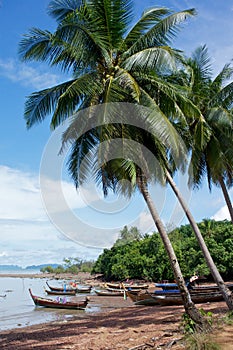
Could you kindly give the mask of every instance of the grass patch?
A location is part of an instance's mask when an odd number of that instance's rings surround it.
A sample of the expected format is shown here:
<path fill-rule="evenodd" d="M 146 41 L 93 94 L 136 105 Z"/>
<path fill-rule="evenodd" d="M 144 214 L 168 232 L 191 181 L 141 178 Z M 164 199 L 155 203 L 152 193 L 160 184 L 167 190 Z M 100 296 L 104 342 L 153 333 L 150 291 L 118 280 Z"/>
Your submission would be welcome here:
<path fill-rule="evenodd" d="M 200 333 L 193 333 L 186 337 L 185 342 L 185 349 L 188 350 L 219 350 L 221 349 L 219 345 L 212 340 L 211 341 L 211 336 L 210 334 Z"/>

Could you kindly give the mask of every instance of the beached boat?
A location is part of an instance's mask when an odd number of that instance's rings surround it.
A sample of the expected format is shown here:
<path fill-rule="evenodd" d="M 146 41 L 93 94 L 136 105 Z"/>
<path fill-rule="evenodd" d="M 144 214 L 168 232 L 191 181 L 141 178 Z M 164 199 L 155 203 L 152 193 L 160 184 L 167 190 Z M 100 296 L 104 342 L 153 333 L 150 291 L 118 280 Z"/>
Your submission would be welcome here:
<path fill-rule="evenodd" d="M 219 287 L 216 285 L 199 285 L 191 286 L 193 285 L 188 283 L 187 286 L 190 291 L 203 292 L 210 292 L 208 293 L 219 291 Z M 160 288 L 164 291 L 170 291 L 170 290 L 174 292 L 177 291 L 179 291 L 178 286 L 176 283 L 155 283 L 155 287 Z M 233 283 L 225 283 L 226 287 L 227 287 L 231 290 L 233 290 Z"/>
<path fill-rule="evenodd" d="M 192 300 L 195 304 L 200 303 L 215 302 L 222 301 L 223 297 L 221 293 L 219 292 L 215 292 L 207 293 L 209 292 L 200 293 L 202 292 L 198 292 L 194 294 L 191 294 L 191 298 Z M 177 294 L 176 295 L 172 295 L 166 294 L 168 295 L 156 295 L 152 296 L 157 300 L 159 304 L 164 306 L 171 305 L 182 305 L 183 303 L 183 299 L 182 301 L 181 295 Z"/>
<path fill-rule="evenodd" d="M 125 290 L 98 290 L 94 289 L 96 290 L 94 290 L 97 295 L 102 296 L 124 296 Z"/>
<path fill-rule="evenodd" d="M 47 286 L 48 286 L 51 291 L 64 292 L 74 291 L 77 292 L 77 287 L 73 288 L 75 287 L 70 287 L 69 285 L 63 284 L 65 285 L 61 287 L 55 286 L 50 286 L 50 284 L 46 281 Z"/>
<path fill-rule="evenodd" d="M 108 282 L 110 283 L 106 283 L 106 285 L 108 288 L 121 289 L 126 289 L 133 290 L 138 289 L 138 290 L 150 288 L 148 284 L 136 283 L 125 283 L 127 282 L 112 283 Z"/>
<path fill-rule="evenodd" d="M 204 292 L 214 292 L 219 291 L 219 289 L 218 285 L 201 285 L 199 286 L 193 286 L 191 290 L 195 291 Z M 233 290 L 233 283 L 225 283 L 225 286 L 231 290 Z"/>
<path fill-rule="evenodd" d="M 72 296 L 76 295 L 76 290 L 60 291 L 49 290 L 45 289 L 45 292 L 49 295 L 68 295 Z"/>
<path fill-rule="evenodd" d="M 92 288 L 92 286 L 77 286 L 76 289 L 77 289 L 77 293 L 90 293 Z"/>
<path fill-rule="evenodd" d="M 148 291 L 136 293 L 132 293 L 132 291 L 126 291 L 127 298 L 128 296 L 135 304 L 140 305 L 153 305 L 158 304 L 158 301 L 154 298 L 153 297 L 153 293 L 149 293 Z"/>
<path fill-rule="evenodd" d="M 47 285 L 51 291 L 62 292 L 70 292 L 75 291 L 75 293 L 89 293 L 91 291 L 92 287 L 93 286 L 80 286 L 74 283 L 66 285 L 65 283 L 63 287 L 54 286 L 50 286 L 48 282 L 46 282 Z"/>
<path fill-rule="evenodd" d="M 149 299 L 139 300 L 135 302 L 134 301 L 134 305 L 152 306 L 159 305 L 158 301 L 154 298 L 147 298 Z"/>
<path fill-rule="evenodd" d="M 88 303 L 88 298 L 85 298 L 85 300 L 71 301 L 69 301 L 64 298 L 59 298 L 59 300 L 55 300 L 47 298 L 45 298 L 33 295 L 33 294 L 30 288 L 29 291 L 29 292 L 33 300 L 35 305 L 38 306 L 46 307 L 51 308 L 70 309 L 85 309 Z"/>

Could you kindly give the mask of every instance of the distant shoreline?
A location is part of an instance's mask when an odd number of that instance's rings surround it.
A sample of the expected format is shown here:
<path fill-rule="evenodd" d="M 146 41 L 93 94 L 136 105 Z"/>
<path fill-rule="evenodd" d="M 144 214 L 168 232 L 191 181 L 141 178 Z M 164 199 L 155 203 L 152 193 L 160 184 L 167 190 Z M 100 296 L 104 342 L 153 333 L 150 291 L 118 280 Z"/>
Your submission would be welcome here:
<path fill-rule="evenodd" d="M 60 274 L 50 273 L 44 273 L 40 272 L 36 273 L 23 273 L 19 272 L 11 273 L 8 272 L 4 273 L 0 273 L 0 279 L 1 277 L 18 278 L 39 278 L 43 279 L 44 278 L 62 280 L 60 279 L 73 280 L 77 280 L 81 282 L 94 279 L 94 276 L 91 276 L 90 273 L 80 273 L 76 274 L 64 273 Z"/>
<path fill-rule="evenodd" d="M 24 278 L 43 278 L 50 277 L 48 278 L 55 277 L 55 274 L 41 273 L 40 272 L 36 273 L 29 273 L 15 272 L 10 273 L 8 272 L 6 273 L 0 273 L 0 277 L 7 277 Z M 58 278 L 58 275 L 56 275 L 56 278 Z"/>

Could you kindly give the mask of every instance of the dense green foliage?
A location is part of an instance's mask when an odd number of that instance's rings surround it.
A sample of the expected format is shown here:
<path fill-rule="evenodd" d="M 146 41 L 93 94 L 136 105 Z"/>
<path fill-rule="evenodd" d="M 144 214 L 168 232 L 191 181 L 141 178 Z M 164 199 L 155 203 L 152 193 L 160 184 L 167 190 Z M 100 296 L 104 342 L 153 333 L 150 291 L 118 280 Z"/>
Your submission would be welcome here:
<path fill-rule="evenodd" d="M 41 269 L 41 272 L 56 273 L 56 274 L 65 273 L 71 273 L 76 274 L 79 272 L 91 272 L 92 268 L 93 268 L 94 262 L 92 261 L 84 261 L 78 258 L 63 258 L 64 264 L 60 265 L 56 267 L 53 267 L 49 265 Z"/>
<path fill-rule="evenodd" d="M 143 278 L 155 281 L 166 279 L 171 280 L 174 278 L 167 255 L 162 242 L 158 234 L 154 233 L 151 235 L 145 235 L 144 238 L 132 240 L 126 244 L 119 244 L 119 238 L 116 244 L 110 249 L 106 249 L 99 257 L 94 265 L 92 273 L 102 273 L 106 280 L 122 280 L 128 278 L 136 279 Z M 219 270 L 223 278 L 227 280 L 233 277 L 233 227 L 231 223 L 225 220 L 218 222 L 207 219 L 198 224 L 211 255 Z M 210 274 L 197 241 L 191 229 L 190 225 L 185 225 L 172 231 L 169 235 L 181 267 L 184 276 L 187 277 L 197 273 L 210 278 Z M 124 227 L 124 239 L 126 231 Z"/>

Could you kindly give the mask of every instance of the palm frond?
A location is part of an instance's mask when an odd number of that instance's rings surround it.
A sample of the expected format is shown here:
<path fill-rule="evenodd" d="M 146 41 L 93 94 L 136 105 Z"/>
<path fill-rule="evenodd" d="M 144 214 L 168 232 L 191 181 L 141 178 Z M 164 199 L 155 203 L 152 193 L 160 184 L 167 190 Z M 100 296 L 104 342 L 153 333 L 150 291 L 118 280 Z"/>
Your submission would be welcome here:
<path fill-rule="evenodd" d="M 52 0 L 49 2 L 48 9 L 48 14 L 55 18 L 58 22 L 60 22 L 71 13 L 76 11 L 82 5 L 84 1 L 82 0 Z"/>
<path fill-rule="evenodd" d="M 41 30 L 36 28 L 32 28 L 24 37 L 20 42 L 19 45 L 19 51 L 18 49 L 20 59 L 24 61 L 32 60 L 39 61 L 44 61 L 48 60 L 50 63 L 50 55 L 52 51 L 52 47 L 53 35 L 52 33 L 46 30 L 46 31 Z"/>
<path fill-rule="evenodd" d="M 28 97 L 25 104 L 25 109 L 24 116 L 28 128 L 32 127 L 35 124 L 43 121 L 47 115 L 51 114 L 55 109 L 60 96 L 66 91 L 66 89 L 74 83 L 74 80 L 63 83 L 51 88 L 39 91 L 40 92 L 35 92 Z"/>
<path fill-rule="evenodd" d="M 174 13 L 158 22 L 143 35 L 139 37 L 137 41 L 123 54 L 123 58 L 129 57 L 139 51 L 149 48 L 157 46 L 167 46 L 176 35 L 178 31 L 180 24 L 184 21 L 189 17 L 195 15 L 195 9 L 191 9 L 185 11 Z"/>
<path fill-rule="evenodd" d="M 192 55 L 192 60 L 188 60 L 188 64 L 198 71 L 196 73 L 196 80 L 199 76 L 199 81 L 200 79 L 203 81 L 207 80 L 207 81 L 211 79 L 212 73 L 212 68 L 209 54 L 206 45 L 204 45 L 197 48 Z"/>
<path fill-rule="evenodd" d="M 59 125 L 66 119 L 72 115 L 79 106 L 81 101 L 85 99 L 89 100 L 93 95 L 97 94 L 101 94 L 102 90 L 103 90 L 102 85 L 99 81 L 99 77 L 98 74 L 94 72 L 89 73 L 81 76 L 73 81 L 73 83 L 69 85 L 65 91 L 60 95 L 57 101 L 56 108 L 53 114 L 51 121 L 51 127 L 54 129 Z"/>
<path fill-rule="evenodd" d="M 110 51 L 116 51 L 121 44 L 124 36 L 128 29 L 128 26 L 131 21 L 132 17 L 133 4 L 132 0 L 114 0 L 116 1 L 108 0 L 96 0 L 88 2 L 91 9 L 92 15 L 95 21 L 98 21 L 98 27 L 96 27 L 99 36 L 104 34 L 107 39 L 107 46 Z"/>
<path fill-rule="evenodd" d="M 122 66 L 126 69 L 130 71 L 137 71 L 135 72 L 144 71 L 158 70 L 162 71 L 176 68 L 176 58 L 177 60 L 176 52 L 167 46 L 162 46 L 160 47 L 148 48 L 138 52 L 134 54 L 122 62 Z"/>
<path fill-rule="evenodd" d="M 154 7 L 143 12 L 142 16 L 141 17 L 138 22 L 134 25 L 127 35 L 122 45 L 122 48 L 126 49 L 132 46 L 139 38 L 142 35 L 150 28 L 156 24 L 166 15 L 170 14 L 172 12 L 168 9 L 166 8 L 162 8 Z"/>

